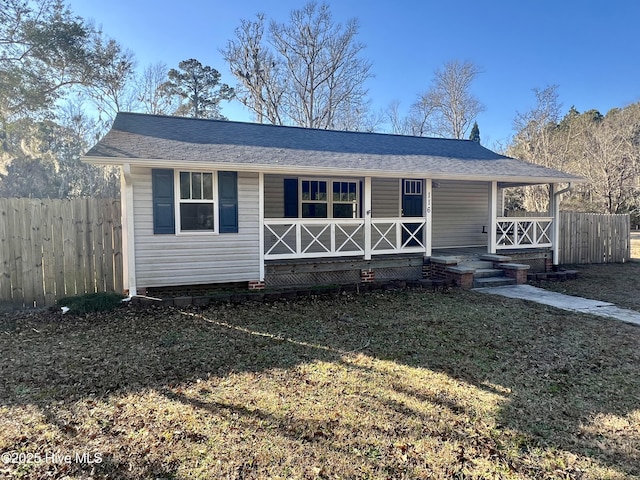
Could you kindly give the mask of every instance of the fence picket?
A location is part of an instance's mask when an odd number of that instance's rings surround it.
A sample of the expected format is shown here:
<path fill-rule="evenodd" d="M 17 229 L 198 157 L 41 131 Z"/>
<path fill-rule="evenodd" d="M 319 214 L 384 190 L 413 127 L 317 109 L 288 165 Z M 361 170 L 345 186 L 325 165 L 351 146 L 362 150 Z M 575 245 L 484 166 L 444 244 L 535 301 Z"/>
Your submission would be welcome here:
<path fill-rule="evenodd" d="M 43 305 L 45 302 L 43 252 L 43 239 L 42 220 L 43 200 L 31 200 L 31 211 L 32 213 L 30 226 L 32 242 L 32 254 L 30 259 L 31 265 L 30 269 L 31 283 L 33 290 L 31 297 L 35 305 Z"/>
<path fill-rule="evenodd" d="M 56 289 L 55 284 L 56 280 L 55 255 L 55 238 L 53 232 L 53 227 L 52 223 L 55 218 L 53 202 L 48 202 L 43 200 L 41 204 L 42 211 L 41 220 L 42 242 L 42 257 L 43 279 L 43 295 L 44 305 L 53 305 L 55 302 L 55 293 Z"/>
<path fill-rule="evenodd" d="M 11 273 L 11 255 L 13 248 L 13 244 L 9 238 L 8 223 L 8 215 L 7 210 L 9 207 L 8 199 L 0 199 L 0 302 L 12 302 Z"/>
<path fill-rule="evenodd" d="M 64 263 L 64 246 L 63 223 L 62 211 L 64 201 L 55 199 L 50 202 L 51 211 L 51 215 L 49 219 L 51 223 L 52 240 L 54 260 L 51 266 L 53 268 L 55 284 L 54 298 L 62 298 L 66 295 L 65 288 Z M 53 292 L 46 292 L 47 295 Z M 52 302 L 46 305 L 52 305 Z"/>
<path fill-rule="evenodd" d="M 113 254 L 114 276 L 114 291 L 121 292 L 124 290 L 124 283 L 122 244 L 122 222 L 120 201 L 110 199 L 109 203 L 111 208 L 111 212 L 113 232 L 113 240 L 114 250 Z"/>
<path fill-rule="evenodd" d="M 104 257 L 103 268 L 104 266 L 105 283 L 104 287 L 106 291 L 114 291 L 114 270 L 113 261 L 114 257 L 113 236 L 113 222 L 112 211 L 109 200 L 105 200 L 100 206 L 102 211 L 105 212 L 103 231 L 103 240 L 102 244 Z"/>
<path fill-rule="evenodd" d="M 22 245 L 22 224 L 21 217 L 17 209 L 18 203 L 15 199 L 10 203 L 8 225 L 9 237 L 10 241 L 14 246 L 11 250 L 11 254 L 10 258 L 11 264 L 12 288 L 12 295 L 13 303 L 20 305 L 24 305 L 23 270 L 22 264 L 23 260 L 21 249 L 15 248 L 16 245 Z"/>

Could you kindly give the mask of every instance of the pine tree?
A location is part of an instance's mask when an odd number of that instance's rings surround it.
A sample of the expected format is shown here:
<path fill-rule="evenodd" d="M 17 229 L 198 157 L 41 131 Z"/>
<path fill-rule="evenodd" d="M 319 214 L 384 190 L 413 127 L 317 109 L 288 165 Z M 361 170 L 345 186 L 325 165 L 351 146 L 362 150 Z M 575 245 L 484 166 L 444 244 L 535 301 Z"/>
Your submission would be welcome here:
<path fill-rule="evenodd" d="M 470 133 L 469 140 L 471 140 L 480 143 L 480 131 L 477 122 L 474 122 L 474 124 Z"/>

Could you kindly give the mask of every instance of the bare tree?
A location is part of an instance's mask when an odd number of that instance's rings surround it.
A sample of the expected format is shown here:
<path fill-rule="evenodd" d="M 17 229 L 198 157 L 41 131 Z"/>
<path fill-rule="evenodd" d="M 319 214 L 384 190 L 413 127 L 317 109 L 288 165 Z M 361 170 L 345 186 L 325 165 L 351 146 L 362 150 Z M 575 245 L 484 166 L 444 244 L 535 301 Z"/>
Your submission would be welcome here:
<path fill-rule="evenodd" d="M 277 59 L 264 42 L 264 26 L 265 18 L 263 14 L 258 14 L 256 21 L 241 20 L 241 26 L 235 29 L 236 39 L 228 41 L 226 50 L 221 52 L 228 63 L 232 73 L 241 84 L 236 88 L 236 98 L 246 107 L 253 111 L 259 123 L 268 122 L 274 124 L 284 124 L 281 112 L 281 102 L 285 85 L 282 65 L 280 59 Z"/>
<path fill-rule="evenodd" d="M 119 111 L 134 111 L 137 107 L 137 101 L 135 91 L 133 87 L 134 73 L 136 63 L 134 53 L 128 49 L 123 48 L 116 40 L 104 37 L 100 32 L 96 32 L 93 38 L 94 50 L 91 67 L 94 80 L 86 85 L 83 90 L 88 96 L 97 108 L 100 120 L 105 127 L 110 124 L 112 120 Z"/>
<path fill-rule="evenodd" d="M 227 47 L 222 53 L 241 84 L 238 99 L 256 114 L 257 120 L 280 124 L 292 123 L 296 125 L 315 128 L 337 128 L 360 129 L 359 120 L 366 117 L 363 113 L 368 109 L 367 94 L 364 84 L 371 76 L 371 64 L 359 57 L 365 46 L 356 41 L 358 26 L 355 19 L 349 20 L 344 26 L 334 22 L 328 5 L 309 2 L 301 9 L 291 11 L 289 23 L 270 22 L 265 40 L 265 15 L 258 15 L 256 22 L 243 21 L 236 31 L 236 38 L 228 42 Z"/>
<path fill-rule="evenodd" d="M 449 135 L 439 133 L 435 125 L 436 117 L 438 113 L 438 103 L 434 96 L 434 92 L 428 91 L 421 95 L 418 100 L 411 106 L 409 115 L 406 121 L 411 135 L 420 136 L 436 135 L 449 136 Z"/>
<path fill-rule="evenodd" d="M 614 109 L 601 119 L 587 122 L 581 136 L 581 152 L 582 161 L 578 172 L 588 179 L 589 194 L 601 211 L 614 214 L 638 210 L 638 179 L 640 175 L 640 103 L 621 109 Z"/>
<path fill-rule="evenodd" d="M 550 166 L 553 162 L 551 145 L 553 133 L 553 128 L 559 123 L 561 105 L 558 99 L 558 85 L 550 85 L 543 89 L 533 88 L 536 99 L 536 105 L 531 109 L 523 113 L 518 111 L 514 120 L 514 129 L 517 133 L 514 139 L 514 145 L 517 149 L 517 153 L 520 158 L 533 161 L 546 166 Z"/>
<path fill-rule="evenodd" d="M 168 68 L 166 64 L 162 62 L 157 62 L 146 66 L 141 75 L 136 79 L 137 97 L 141 108 L 144 113 L 160 115 L 171 115 L 178 107 L 178 103 L 175 97 L 170 96 L 166 89 L 166 83 L 168 79 Z"/>
<path fill-rule="evenodd" d="M 640 104 L 630 105 L 621 109 L 612 109 L 605 117 L 593 109 L 581 114 L 573 106 L 561 120 L 557 86 L 550 86 L 543 89 L 534 89 L 537 102 L 534 108 L 524 113 L 518 113 L 514 122 L 516 134 L 508 151 L 509 155 L 549 167 L 573 173 L 584 177 L 588 182 L 577 185 L 571 198 L 565 201 L 575 210 L 609 213 L 638 212 L 640 201 L 637 182 L 640 175 Z M 522 206 L 531 211 L 540 211 L 547 208 L 548 190 L 545 186 L 527 188 L 521 191 Z"/>
<path fill-rule="evenodd" d="M 387 107 L 384 113 L 385 114 L 385 118 L 391 127 L 391 133 L 401 135 L 409 134 L 408 133 L 407 119 L 402 117 L 400 113 L 400 100 L 392 100 Z"/>
<path fill-rule="evenodd" d="M 558 151 L 559 144 L 556 130 L 559 121 L 561 105 L 558 100 L 557 85 L 551 85 L 542 89 L 536 88 L 532 89 L 537 100 L 535 106 L 526 112 L 517 112 L 514 121 L 514 129 L 517 133 L 507 150 L 507 154 L 514 157 L 552 168 L 559 168 L 556 162 L 559 158 Z M 544 185 L 519 189 L 517 193 L 522 199 L 521 207 L 528 211 L 539 212 L 545 211 L 548 207 L 549 194 L 548 187 Z"/>
<path fill-rule="evenodd" d="M 461 139 L 465 137 L 468 130 L 478 115 L 484 108 L 480 102 L 470 91 L 473 82 L 480 72 L 479 68 L 471 62 L 455 60 L 444 64 L 442 69 L 436 70 L 432 85 L 425 93 L 421 94 L 412 107 L 410 118 L 413 125 L 413 134 L 418 135 L 434 134 L 440 136 Z"/>

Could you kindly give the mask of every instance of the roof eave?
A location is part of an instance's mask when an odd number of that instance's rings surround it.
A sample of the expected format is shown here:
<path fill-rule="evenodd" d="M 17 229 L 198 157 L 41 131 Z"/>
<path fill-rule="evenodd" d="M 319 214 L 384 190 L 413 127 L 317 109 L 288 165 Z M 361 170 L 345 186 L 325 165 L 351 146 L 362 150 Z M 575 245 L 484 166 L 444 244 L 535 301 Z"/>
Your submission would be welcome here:
<path fill-rule="evenodd" d="M 309 166 L 276 165 L 272 164 L 218 163 L 213 162 L 205 164 L 218 169 L 257 173 L 269 173 L 276 174 L 326 176 L 362 176 L 399 178 L 416 177 L 421 178 L 426 177 L 435 180 L 445 180 L 452 179 L 464 181 L 497 181 L 503 183 L 523 185 L 532 184 L 565 183 L 580 183 L 585 182 L 584 178 L 569 176 L 565 177 L 543 176 L 524 176 L 461 174 L 446 172 L 437 172 L 400 170 L 387 170 L 352 168 L 344 168 Z M 149 168 L 168 168 L 203 169 L 203 163 L 198 161 L 179 161 L 168 159 L 150 159 L 92 156 L 84 156 L 80 159 L 86 163 L 94 165 L 106 165 L 119 166 L 127 164 L 134 166 L 141 166 Z"/>

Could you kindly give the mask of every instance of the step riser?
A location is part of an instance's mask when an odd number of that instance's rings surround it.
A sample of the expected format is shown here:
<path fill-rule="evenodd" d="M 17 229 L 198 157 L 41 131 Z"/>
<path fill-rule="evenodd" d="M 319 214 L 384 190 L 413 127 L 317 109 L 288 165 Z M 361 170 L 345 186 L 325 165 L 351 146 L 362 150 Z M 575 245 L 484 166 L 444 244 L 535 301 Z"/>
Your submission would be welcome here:
<path fill-rule="evenodd" d="M 489 278 L 479 279 L 475 279 L 473 284 L 474 288 L 478 288 L 493 287 L 511 285 L 515 285 L 516 283 L 515 279 L 511 278 L 503 277 L 493 277 Z"/>
<path fill-rule="evenodd" d="M 503 277 L 504 275 L 504 271 L 499 269 L 477 269 L 474 274 L 474 278 L 478 278 L 499 277 Z"/>

